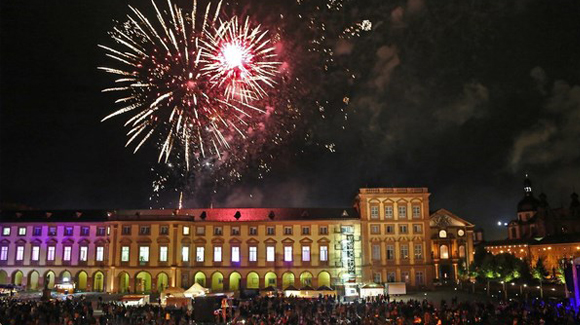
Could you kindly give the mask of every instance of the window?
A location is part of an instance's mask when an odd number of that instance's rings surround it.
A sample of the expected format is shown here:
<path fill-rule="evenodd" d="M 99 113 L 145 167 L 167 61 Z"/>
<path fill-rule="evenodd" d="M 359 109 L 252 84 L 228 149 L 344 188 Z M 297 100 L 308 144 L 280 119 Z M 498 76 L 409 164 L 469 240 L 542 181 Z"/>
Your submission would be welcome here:
<path fill-rule="evenodd" d="M 375 205 L 373 205 L 370 207 L 371 215 L 371 219 L 378 219 L 379 217 L 379 206 Z"/>
<path fill-rule="evenodd" d="M 205 258 L 205 247 L 201 246 L 197 246 L 199 247 L 196 247 L 196 262 L 204 262 Z"/>
<path fill-rule="evenodd" d="M 285 246 L 284 249 L 284 261 L 287 262 L 291 262 L 292 260 L 292 254 L 293 256 L 292 248 L 293 250 L 292 246 Z"/>
<path fill-rule="evenodd" d="M 89 236 L 90 229 L 91 228 L 85 226 L 81 227 L 81 236 Z"/>
<path fill-rule="evenodd" d="M 105 227 L 97 227 L 97 230 L 96 235 L 99 236 L 105 236 Z"/>
<path fill-rule="evenodd" d="M 385 206 L 385 218 L 390 219 L 394 218 L 393 217 L 393 207 L 392 205 L 389 205 Z"/>
<path fill-rule="evenodd" d="M 88 247 L 86 246 L 82 246 L 80 247 L 79 256 L 79 261 L 87 261 L 88 257 Z"/>
<path fill-rule="evenodd" d="M 407 271 L 402 271 L 401 274 L 402 281 L 403 281 L 408 284 L 410 283 L 410 281 L 409 272 Z"/>
<path fill-rule="evenodd" d="M 266 249 L 266 261 L 269 262 L 274 262 L 275 260 L 275 247 L 273 246 L 267 246 Z"/>
<path fill-rule="evenodd" d="M 56 247 L 54 246 L 48 246 L 47 253 L 47 261 L 54 261 L 55 259 L 55 253 Z"/>
<path fill-rule="evenodd" d="M 257 262 L 257 247 L 255 246 L 250 246 L 249 249 L 249 261 L 252 262 Z"/>
<path fill-rule="evenodd" d="M 131 226 L 123 226 L 122 231 L 122 235 L 130 235 L 131 233 Z"/>
<path fill-rule="evenodd" d="M 41 236 L 42 234 L 42 227 L 38 226 L 35 226 L 33 229 L 33 235 L 36 236 Z"/>
<path fill-rule="evenodd" d="M 374 224 L 372 225 L 371 226 L 371 234 L 380 234 L 380 225 Z"/>
<path fill-rule="evenodd" d="M 236 236 L 240 235 L 240 227 L 236 227 L 238 226 L 234 227 L 231 227 L 231 234 L 232 236 Z"/>
<path fill-rule="evenodd" d="M 183 236 L 189 236 L 190 234 L 190 227 L 188 226 L 183 226 L 182 231 Z"/>
<path fill-rule="evenodd" d="M 394 250 L 394 246 L 392 245 L 388 245 L 386 246 L 387 260 L 393 260 L 395 257 Z"/>
<path fill-rule="evenodd" d="M 196 234 L 201 236 L 205 235 L 205 227 L 203 226 L 198 226 L 200 227 L 196 227 Z"/>
<path fill-rule="evenodd" d="M 466 252 L 465 246 L 464 245 L 460 245 L 459 248 L 459 257 L 461 258 L 465 258 Z"/>
<path fill-rule="evenodd" d="M 168 235 L 169 233 L 169 227 L 167 226 L 160 226 L 160 230 L 159 234 L 162 235 Z"/>
<path fill-rule="evenodd" d="M 217 236 L 221 236 L 223 233 L 222 227 L 214 227 L 214 235 Z"/>
<path fill-rule="evenodd" d="M 423 248 L 422 244 L 415 244 L 414 247 L 414 258 L 417 259 L 422 259 L 423 257 Z"/>
<path fill-rule="evenodd" d="M 423 273 L 422 271 L 417 271 L 415 274 L 415 285 L 420 285 L 424 284 L 424 280 Z"/>
<path fill-rule="evenodd" d="M 182 256 L 182 262 L 189 262 L 190 248 L 189 246 L 182 246 L 181 254 Z"/>
<path fill-rule="evenodd" d="M 385 232 L 388 234 L 394 234 L 394 225 L 386 225 L 385 228 Z"/>
<path fill-rule="evenodd" d="M 69 261 L 71 260 L 71 256 L 72 248 L 71 246 L 66 246 L 64 247 L 63 260 L 65 261 Z"/>
<path fill-rule="evenodd" d="M 305 226 L 307 227 L 302 227 L 302 235 L 310 235 L 310 227 L 309 227 Z"/>
<path fill-rule="evenodd" d="M 222 262 L 222 248 L 221 246 L 218 246 L 214 247 L 214 262 Z"/>
<path fill-rule="evenodd" d="M 124 262 L 129 262 L 130 256 L 130 247 L 128 246 L 122 246 L 121 251 L 121 261 Z"/>
<path fill-rule="evenodd" d="M 327 235 L 328 233 L 328 227 L 326 226 L 321 226 L 319 229 L 319 234 L 322 235 Z"/>
<path fill-rule="evenodd" d="M 292 227 L 284 227 L 284 235 L 292 235 Z"/>
<path fill-rule="evenodd" d="M 398 215 L 399 219 L 405 219 L 407 218 L 406 213 L 406 206 L 399 206 L 398 209 Z"/>
<path fill-rule="evenodd" d="M 387 281 L 390 282 L 395 282 L 396 280 L 396 273 L 394 272 L 388 272 L 387 277 Z"/>
<path fill-rule="evenodd" d="M 459 229 L 458 232 L 458 236 L 460 237 L 462 237 L 466 234 L 465 233 L 463 229 Z"/>
<path fill-rule="evenodd" d="M 320 246 L 320 261 L 328 261 L 328 246 L 327 246 L 323 245 L 325 246 Z"/>
<path fill-rule="evenodd" d="M 21 236 L 25 236 L 26 234 L 26 227 L 19 227 L 18 230 L 18 235 Z"/>
<path fill-rule="evenodd" d="M 379 244 L 373 244 L 372 247 L 372 259 L 378 261 L 380 261 L 381 257 L 380 246 Z"/>
<path fill-rule="evenodd" d="M 31 260 L 33 261 L 37 261 L 39 260 L 40 248 L 39 246 L 33 246 L 32 249 L 31 256 Z"/>
<path fill-rule="evenodd" d="M 64 236 L 73 236 L 73 227 L 65 227 L 64 230 Z"/>
<path fill-rule="evenodd" d="M 232 246 L 231 249 L 231 261 L 236 263 L 240 262 L 240 247 L 238 246 Z"/>
<path fill-rule="evenodd" d="M 107 235 L 111 235 L 110 234 L 111 227 L 109 226 L 107 226 L 107 232 L 106 230 Z"/>
<path fill-rule="evenodd" d="M 257 232 L 257 227 L 249 227 L 249 235 L 255 236 L 256 234 L 257 236 L 258 230 Z"/>
<path fill-rule="evenodd" d="M 166 246 L 160 246 L 159 257 L 159 261 L 162 262 L 167 262 L 168 258 L 168 247 Z"/>
<path fill-rule="evenodd" d="M 414 224 L 413 227 L 413 233 L 418 234 L 422 233 L 422 225 L 420 224 Z"/>
<path fill-rule="evenodd" d="M 142 262 L 149 262 L 149 247 L 147 246 L 140 246 L 139 249 L 139 261 Z"/>
<path fill-rule="evenodd" d="M 49 236 L 56 236 L 57 234 L 57 228 L 53 226 L 50 226 L 48 232 Z"/>
<path fill-rule="evenodd" d="M 310 246 L 302 246 L 302 261 L 309 262 L 311 258 L 310 253 Z"/>
<path fill-rule="evenodd" d="M 0 260 L 5 261 L 7 260 L 8 256 L 8 246 L 2 246 L 0 249 Z"/>
<path fill-rule="evenodd" d="M 9 227 L 3 227 L 2 231 L 2 235 L 5 236 L 9 236 L 11 232 L 11 228 Z"/>
<path fill-rule="evenodd" d="M 96 261 L 101 262 L 104 260 L 104 247 L 102 246 L 97 246 L 96 249 Z"/>
<path fill-rule="evenodd" d="M 140 229 L 140 233 L 138 234 L 143 235 L 150 235 L 150 226 L 141 226 Z"/>
<path fill-rule="evenodd" d="M 449 259 L 449 255 L 448 246 L 446 245 L 441 245 L 440 248 L 440 258 L 443 259 Z"/>
<path fill-rule="evenodd" d="M 447 238 L 447 234 L 446 230 L 440 230 L 439 233 L 439 237 L 442 238 Z"/>
<path fill-rule="evenodd" d="M 376 272 L 374 273 L 373 274 L 373 279 L 374 283 L 381 283 L 381 273 Z"/>
<path fill-rule="evenodd" d="M 407 234 L 408 232 L 408 226 L 406 225 L 400 225 L 399 228 L 399 233 L 402 234 Z"/>
<path fill-rule="evenodd" d="M 409 257 L 409 248 L 407 244 L 403 244 L 402 246 L 401 244 L 401 258 L 404 259 L 408 259 Z"/>
<path fill-rule="evenodd" d="M 275 228 L 273 227 L 267 227 L 267 235 L 274 235 L 275 233 Z"/>
<path fill-rule="evenodd" d="M 16 256 L 16 260 L 18 261 L 22 261 L 24 257 L 24 246 L 17 246 Z"/>
<path fill-rule="evenodd" d="M 412 214 L 413 218 L 420 218 L 421 216 L 420 210 L 420 206 L 416 205 L 415 204 L 412 208 Z"/>

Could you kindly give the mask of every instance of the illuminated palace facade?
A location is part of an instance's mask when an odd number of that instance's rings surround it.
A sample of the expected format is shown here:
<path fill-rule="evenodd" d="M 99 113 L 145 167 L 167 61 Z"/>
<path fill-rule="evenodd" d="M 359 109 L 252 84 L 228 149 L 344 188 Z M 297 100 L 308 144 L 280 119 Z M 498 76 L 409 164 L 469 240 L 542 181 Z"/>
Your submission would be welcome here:
<path fill-rule="evenodd" d="M 196 282 L 214 291 L 236 291 L 242 289 L 335 287 L 367 283 L 404 282 L 411 288 L 431 287 L 434 278 L 457 276 L 456 263 L 469 263 L 473 252 L 473 226 L 445 210 L 429 213 L 429 194 L 427 188 L 373 188 L 360 190 L 353 208 L 238 208 L 159 210 L 75 211 L 1 211 L 0 224 L 0 283 L 13 283 L 31 289 L 52 288 L 58 283 L 74 282 L 76 289 L 83 291 L 131 292 L 156 292 L 168 287 L 188 287 Z"/>

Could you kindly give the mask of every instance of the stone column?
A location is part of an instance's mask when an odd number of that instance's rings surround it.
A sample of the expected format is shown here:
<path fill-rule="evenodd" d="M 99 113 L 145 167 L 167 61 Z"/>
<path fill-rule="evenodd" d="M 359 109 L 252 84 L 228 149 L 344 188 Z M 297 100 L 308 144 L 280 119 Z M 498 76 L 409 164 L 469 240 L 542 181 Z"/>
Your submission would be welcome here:
<path fill-rule="evenodd" d="M 437 263 L 434 264 L 435 268 L 435 279 L 439 279 L 439 264 Z"/>

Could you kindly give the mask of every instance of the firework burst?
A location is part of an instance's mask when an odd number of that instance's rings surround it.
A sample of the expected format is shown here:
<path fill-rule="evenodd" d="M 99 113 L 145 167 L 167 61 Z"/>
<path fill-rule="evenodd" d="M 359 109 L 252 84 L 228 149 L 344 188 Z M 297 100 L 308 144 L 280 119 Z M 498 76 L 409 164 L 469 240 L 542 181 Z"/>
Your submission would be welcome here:
<path fill-rule="evenodd" d="M 139 10 L 130 6 L 132 13 L 124 24 L 114 28 L 110 35 L 121 49 L 100 45 L 107 52 L 107 56 L 122 64 L 122 68 L 98 67 L 106 72 L 120 76 L 115 82 L 116 86 L 104 90 L 124 93 L 116 102 L 124 106 L 105 117 L 103 121 L 121 114 L 131 114 L 125 124 L 129 128 L 127 146 L 136 140 L 135 152 L 151 137 L 158 138 L 160 149 L 159 160 L 167 162 L 174 147 L 183 147 L 183 156 L 188 170 L 192 161 L 200 162 L 203 158 L 215 156 L 221 158 L 223 151 L 229 150 L 232 139 L 244 139 L 257 116 L 266 112 L 256 102 L 268 95 L 264 87 L 273 87 L 278 65 L 274 60 L 275 55 L 267 32 L 259 26 L 253 26 L 247 18 L 242 25 L 236 16 L 228 20 L 219 19 L 221 2 L 215 4 L 209 3 L 199 16 L 196 0 L 190 13 L 168 1 L 168 9 L 162 12 L 152 0 L 157 18 L 153 23 Z"/>

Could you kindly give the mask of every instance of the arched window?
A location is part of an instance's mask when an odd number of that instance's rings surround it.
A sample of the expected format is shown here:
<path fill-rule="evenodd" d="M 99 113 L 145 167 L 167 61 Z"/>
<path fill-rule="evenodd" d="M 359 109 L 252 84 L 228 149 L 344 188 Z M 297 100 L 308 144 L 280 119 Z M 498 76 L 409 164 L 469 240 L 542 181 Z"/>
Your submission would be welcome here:
<path fill-rule="evenodd" d="M 440 258 L 443 259 L 449 259 L 449 250 L 447 245 L 441 245 L 440 248 Z"/>
<path fill-rule="evenodd" d="M 466 250 L 464 245 L 460 245 L 462 246 L 459 246 L 459 257 L 461 258 L 465 258 L 466 254 Z"/>
<path fill-rule="evenodd" d="M 446 230 L 440 230 L 439 233 L 439 237 L 442 238 L 447 238 L 447 234 Z"/>

